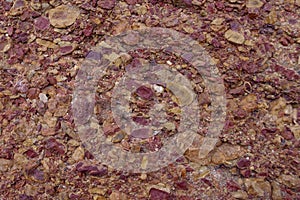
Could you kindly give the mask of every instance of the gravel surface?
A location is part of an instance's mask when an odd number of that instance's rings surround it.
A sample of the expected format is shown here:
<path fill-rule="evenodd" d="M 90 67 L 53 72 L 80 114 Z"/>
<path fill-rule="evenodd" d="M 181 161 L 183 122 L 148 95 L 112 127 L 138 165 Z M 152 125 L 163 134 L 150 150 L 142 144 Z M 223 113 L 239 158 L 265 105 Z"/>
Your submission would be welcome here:
<path fill-rule="evenodd" d="M 289 200 L 300 199 L 300 16 L 300 0 L 277 1 L 261 0 L 121 0 L 0 0 L 0 199 L 7 200 L 71 199 L 94 200 L 141 200 L 260 199 Z M 124 116 L 129 113 L 131 122 Z M 198 65 L 207 66 L 199 69 Z"/>

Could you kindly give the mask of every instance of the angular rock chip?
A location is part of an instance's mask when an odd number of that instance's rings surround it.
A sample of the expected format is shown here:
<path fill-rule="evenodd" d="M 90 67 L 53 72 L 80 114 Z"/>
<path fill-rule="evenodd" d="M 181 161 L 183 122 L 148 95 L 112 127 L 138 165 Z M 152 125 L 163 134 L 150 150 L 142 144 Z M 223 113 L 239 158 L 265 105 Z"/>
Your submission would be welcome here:
<path fill-rule="evenodd" d="M 225 35 L 224 35 L 227 40 L 234 43 L 239 44 L 243 44 L 245 40 L 244 36 L 240 33 L 239 33 L 235 31 L 229 30 L 225 32 Z"/>

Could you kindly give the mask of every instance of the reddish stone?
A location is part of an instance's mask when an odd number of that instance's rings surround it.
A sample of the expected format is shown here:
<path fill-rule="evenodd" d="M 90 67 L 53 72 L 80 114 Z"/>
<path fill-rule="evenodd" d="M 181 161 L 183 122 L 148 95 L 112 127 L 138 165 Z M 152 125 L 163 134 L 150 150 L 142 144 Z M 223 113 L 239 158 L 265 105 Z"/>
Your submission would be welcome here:
<path fill-rule="evenodd" d="M 225 7 L 223 2 L 221 1 L 216 1 L 215 3 L 215 7 L 219 10 L 225 9 L 223 8 Z"/>
<path fill-rule="evenodd" d="M 211 187 L 213 186 L 210 180 L 206 179 L 207 178 L 202 178 L 201 181 L 202 181 L 206 184 Z"/>
<path fill-rule="evenodd" d="M 24 153 L 27 157 L 32 158 L 34 158 L 38 156 L 38 154 L 32 149 L 30 149 L 25 152 Z"/>
<path fill-rule="evenodd" d="M 284 139 L 289 140 L 293 139 L 294 137 L 293 133 L 291 131 L 288 127 L 285 127 L 283 131 L 282 130 L 281 135 Z"/>
<path fill-rule="evenodd" d="M 49 75 L 47 78 L 47 80 L 51 85 L 55 85 L 57 82 L 56 78 L 53 76 Z"/>
<path fill-rule="evenodd" d="M 160 149 L 163 145 L 161 139 L 159 137 L 155 136 L 154 137 L 150 137 L 148 140 L 148 145 L 149 145 L 148 147 L 150 151 L 155 151 L 156 149 Z"/>
<path fill-rule="evenodd" d="M 48 139 L 45 143 L 45 147 L 47 150 L 49 152 L 58 154 L 63 155 L 65 152 L 63 144 L 59 143 L 55 138 L 52 138 Z"/>
<path fill-rule="evenodd" d="M 60 52 L 62 55 L 66 55 L 70 53 L 74 50 L 73 46 L 69 45 L 68 46 L 64 46 L 60 47 Z"/>
<path fill-rule="evenodd" d="M 97 5 L 101 7 L 101 8 L 109 10 L 114 8 L 116 3 L 116 0 L 99 0 L 97 4 L 99 4 Z"/>
<path fill-rule="evenodd" d="M 109 126 L 104 126 L 103 129 L 104 134 L 107 135 L 111 135 L 115 133 L 121 129 L 117 126 L 119 125 L 107 125 Z"/>
<path fill-rule="evenodd" d="M 249 167 L 251 163 L 251 161 L 244 158 L 240 159 L 237 163 L 237 167 L 240 169 L 244 169 Z"/>
<path fill-rule="evenodd" d="M 234 181 L 232 179 L 230 182 L 229 180 L 226 184 L 227 189 L 230 191 L 237 191 L 237 190 L 241 189 L 239 185 L 237 185 L 239 184 Z"/>
<path fill-rule="evenodd" d="M 20 194 L 19 196 L 19 200 L 32 200 L 35 199 L 31 196 L 24 194 Z"/>
<path fill-rule="evenodd" d="M 13 159 L 14 154 L 13 153 L 13 149 L 12 147 L 10 148 L 4 148 L 2 149 L 1 147 L 0 152 L 0 158 L 8 159 L 9 160 Z"/>
<path fill-rule="evenodd" d="M 46 180 L 46 176 L 44 172 L 40 170 L 36 169 L 34 171 L 33 169 L 32 176 L 36 181 L 44 182 Z"/>
<path fill-rule="evenodd" d="M 136 94 L 140 97 L 146 100 L 148 100 L 152 98 L 154 94 L 151 88 L 144 86 L 139 87 L 136 91 Z"/>
<path fill-rule="evenodd" d="M 170 194 L 166 192 L 155 188 L 151 188 L 150 191 L 150 200 L 165 200 L 169 199 L 170 195 Z"/>
<path fill-rule="evenodd" d="M 84 157 L 87 159 L 94 159 L 94 157 L 90 152 L 86 150 L 85 153 Z"/>
<path fill-rule="evenodd" d="M 27 96 L 29 99 L 33 99 L 37 98 L 39 93 L 39 89 L 37 88 L 30 88 L 27 92 Z"/>
<path fill-rule="evenodd" d="M 183 190 L 188 190 L 188 185 L 187 181 L 179 181 L 181 182 L 177 182 L 176 185 L 177 188 Z"/>
<path fill-rule="evenodd" d="M 50 27 L 50 23 L 48 18 L 42 16 L 40 17 L 36 19 L 35 18 L 34 24 L 37 30 L 41 30 L 42 31 L 48 29 Z"/>
<path fill-rule="evenodd" d="M 134 138 L 139 138 L 144 139 L 149 138 L 151 135 L 151 130 L 150 130 L 147 128 L 140 128 L 142 129 L 137 129 L 132 131 L 131 136 L 136 137 Z"/>
<path fill-rule="evenodd" d="M 251 174 L 251 171 L 248 169 L 244 169 L 240 171 L 241 175 L 246 178 L 249 178 Z"/>
<path fill-rule="evenodd" d="M 145 125 L 144 126 L 149 124 L 149 122 L 146 118 L 139 116 L 134 116 L 136 117 L 132 117 L 132 120 L 137 123 L 141 125 Z"/>
<path fill-rule="evenodd" d="M 108 172 L 107 168 L 103 168 L 99 169 L 98 168 L 90 171 L 89 170 L 89 175 L 100 177 L 108 174 Z"/>
<path fill-rule="evenodd" d="M 100 169 L 96 166 L 89 165 L 85 165 L 81 162 L 76 165 L 76 170 L 79 172 L 86 173 L 93 176 L 97 176 L 100 177 L 105 175 L 108 174 L 108 169 L 105 167 L 104 167 Z"/>
<path fill-rule="evenodd" d="M 83 32 L 84 32 L 84 35 L 87 36 L 87 37 L 92 35 L 93 31 L 93 29 L 94 29 L 92 25 L 87 25 Z"/>
<path fill-rule="evenodd" d="M 126 0 L 126 3 L 130 5 L 134 5 L 139 1 L 135 0 Z"/>

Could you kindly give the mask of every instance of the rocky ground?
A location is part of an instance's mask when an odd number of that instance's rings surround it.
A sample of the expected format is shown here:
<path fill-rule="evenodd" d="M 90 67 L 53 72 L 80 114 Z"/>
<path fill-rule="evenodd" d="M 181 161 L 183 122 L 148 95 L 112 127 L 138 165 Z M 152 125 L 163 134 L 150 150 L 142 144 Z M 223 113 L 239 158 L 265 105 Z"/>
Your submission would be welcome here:
<path fill-rule="evenodd" d="M 205 199 L 300 199 L 300 67 L 300 0 L 277 1 L 259 0 L 223 0 L 219 1 L 205 0 L 126 0 L 122 1 L 110 0 L 14 0 L 1 0 L 0 5 L 0 192 L 0 198 L 5 200 L 58 199 L 111 200 L 124 199 L 151 200 L 174 199 L 184 200 Z M 200 148 L 205 140 L 205 131 L 198 133 L 191 146 L 173 163 L 157 171 L 145 173 L 131 173 L 114 169 L 99 160 L 83 143 L 78 135 L 71 106 L 76 76 L 90 50 L 109 36 L 116 36 L 128 30 L 136 30 L 146 27 L 160 27 L 172 29 L 189 36 L 199 43 L 210 55 L 210 62 L 218 68 L 225 85 L 227 104 L 225 125 L 214 148 L 204 150 Z M 148 124 L 150 119 L 148 113 L 153 110 L 154 100 L 167 103 L 166 114 L 168 122 L 164 123 L 162 133 L 148 138 L 146 132 L 137 132 L 134 139 L 116 126 L 109 107 L 113 86 L 125 73 L 126 66 L 138 67 L 154 61 L 159 64 L 165 64 L 177 70 L 191 81 L 202 111 L 199 117 L 201 126 L 206 126 L 210 121 L 210 112 L 208 108 L 212 101 L 207 93 L 201 75 L 183 58 L 157 50 L 144 49 L 128 52 L 123 60 L 113 64 L 99 80 L 96 98 L 95 113 L 106 137 L 115 145 L 126 151 L 134 153 L 147 152 L 155 152 L 164 145 L 164 141 L 176 134 L 181 113 L 178 101 L 167 88 L 159 85 L 140 87 L 133 96 L 131 104 L 134 121 L 141 124 Z M 136 37 L 128 38 L 129 43 L 137 42 Z"/>

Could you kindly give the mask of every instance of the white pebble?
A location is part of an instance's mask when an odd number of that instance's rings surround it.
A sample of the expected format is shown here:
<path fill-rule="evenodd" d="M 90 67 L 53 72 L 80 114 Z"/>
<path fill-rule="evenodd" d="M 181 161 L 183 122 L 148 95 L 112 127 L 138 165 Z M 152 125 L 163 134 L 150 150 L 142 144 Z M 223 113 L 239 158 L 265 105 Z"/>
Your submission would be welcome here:
<path fill-rule="evenodd" d="M 166 63 L 169 65 L 172 65 L 172 62 L 168 60 Z"/>
<path fill-rule="evenodd" d="M 47 103 L 48 99 L 47 95 L 43 93 L 40 93 L 39 96 L 39 98 L 43 103 Z"/>
<path fill-rule="evenodd" d="M 154 85 L 153 87 L 156 92 L 161 93 L 165 90 L 164 89 L 163 87 L 158 85 Z"/>

